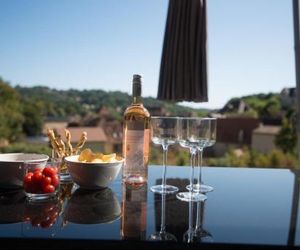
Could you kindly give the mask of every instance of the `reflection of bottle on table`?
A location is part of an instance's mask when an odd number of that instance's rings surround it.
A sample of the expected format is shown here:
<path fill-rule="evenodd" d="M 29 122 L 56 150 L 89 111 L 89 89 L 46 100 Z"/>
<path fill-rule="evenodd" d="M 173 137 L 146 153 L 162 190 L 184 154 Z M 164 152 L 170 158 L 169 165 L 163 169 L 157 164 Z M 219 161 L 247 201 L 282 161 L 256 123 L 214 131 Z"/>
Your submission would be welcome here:
<path fill-rule="evenodd" d="M 122 209 L 121 232 L 121 238 L 125 240 L 145 240 L 146 236 L 146 226 L 147 204 L 147 183 L 138 189 L 133 189 L 129 186 L 123 185 Z"/>

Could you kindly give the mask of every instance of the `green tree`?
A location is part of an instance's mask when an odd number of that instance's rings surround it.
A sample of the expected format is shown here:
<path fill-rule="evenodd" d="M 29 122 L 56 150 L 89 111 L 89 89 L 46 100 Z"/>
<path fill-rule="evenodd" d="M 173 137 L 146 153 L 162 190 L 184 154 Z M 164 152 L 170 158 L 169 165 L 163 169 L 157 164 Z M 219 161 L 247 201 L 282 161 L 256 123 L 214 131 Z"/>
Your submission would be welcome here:
<path fill-rule="evenodd" d="M 41 102 L 31 101 L 33 100 L 27 100 L 24 104 L 23 110 L 24 120 L 23 126 L 23 130 L 26 135 L 32 136 L 41 135 L 43 126 L 43 122 L 42 109 L 43 106 Z"/>
<path fill-rule="evenodd" d="M 6 82 L 0 78 L 0 108 L 1 106 L 0 113 L 0 138 L 9 140 L 10 141 L 15 141 L 21 136 L 22 132 L 22 127 L 24 119 L 22 112 L 22 107 L 19 96 L 16 90 L 10 86 L 8 82 Z"/>
<path fill-rule="evenodd" d="M 296 131 L 295 127 L 291 121 L 291 120 L 286 117 L 283 120 L 281 129 L 275 139 L 275 143 L 277 147 L 278 147 L 285 153 L 291 153 L 295 152 L 295 150 L 297 142 Z"/>

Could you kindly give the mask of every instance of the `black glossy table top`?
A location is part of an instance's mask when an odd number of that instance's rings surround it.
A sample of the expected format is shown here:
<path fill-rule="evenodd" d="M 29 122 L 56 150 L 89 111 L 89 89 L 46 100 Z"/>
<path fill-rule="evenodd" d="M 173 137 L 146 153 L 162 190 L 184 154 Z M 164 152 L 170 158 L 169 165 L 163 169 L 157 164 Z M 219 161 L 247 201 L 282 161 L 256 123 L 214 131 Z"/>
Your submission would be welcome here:
<path fill-rule="evenodd" d="M 204 203 L 189 203 L 178 200 L 174 194 L 163 197 L 149 191 L 150 186 L 161 183 L 162 166 L 149 166 L 149 184 L 136 190 L 126 188 L 122 185 L 120 177 L 107 189 L 93 192 L 79 189 L 75 186 L 65 186 L 70 192 L 62 193 L 67 196 L 59 200 L 33 205 L 27 203 L 22 191 L 1 191 L 0 198 L 0 239 L 49 238 L 53 239 L 112 240 L 120 241 L 127 240 L 149 241 L 153 234 L 160 231 L 162 218 L 162 198 L 165 198 L 165 224 L 168 237 L 179 243 L 185 244 L 189 241 L 195 244 L 201 242 L 213 244 L 231 244 L 275 246 L 300 246 L 299 215 L 299 179 L 293 171 L 285 169 L 213 168 L 203 168 L 203 178 L 204 182 L 213 186 L 216 190 L 207 194 L 208 198 Z M 190 168 L 186 167 L 168 167 L 167 178 L 167 183 L 175 185 L 184 190 L 189 181 Z M 194 228 L 197 222 L 198 228 L 198 237 L 188 237 L 189 227 Z"/>

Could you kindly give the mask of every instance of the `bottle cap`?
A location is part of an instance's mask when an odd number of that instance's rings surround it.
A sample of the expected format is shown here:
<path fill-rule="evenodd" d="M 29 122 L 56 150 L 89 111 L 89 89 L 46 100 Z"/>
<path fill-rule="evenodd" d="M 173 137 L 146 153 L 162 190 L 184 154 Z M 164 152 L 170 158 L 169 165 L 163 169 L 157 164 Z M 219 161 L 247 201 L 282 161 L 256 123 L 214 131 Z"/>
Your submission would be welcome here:
<path fill-rule="evenodd" d="M 138 97 L 141 96 L 141 75 L 135 74 L 133 76 L 133 86 L 132 93 L 134 97 Z"/>

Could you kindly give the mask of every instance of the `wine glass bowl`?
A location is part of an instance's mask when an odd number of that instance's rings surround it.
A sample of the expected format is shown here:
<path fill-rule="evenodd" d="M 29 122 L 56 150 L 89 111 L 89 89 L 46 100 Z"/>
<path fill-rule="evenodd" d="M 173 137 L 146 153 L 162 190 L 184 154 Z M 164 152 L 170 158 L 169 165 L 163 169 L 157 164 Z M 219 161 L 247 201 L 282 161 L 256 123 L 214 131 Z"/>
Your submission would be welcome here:
<path fill-rule="evenodd" d="M 150 190 L 155 193 L 165 194 L 170 193 L 174 193 L 178 191 L 178 188 L 174 186 L 166 184 L 167 159 L 168 147 L 173 144 L 177 143 L 178 129 L 178 117 L 163 117 L 155 116 L 151 118 L 151 127 L 152 131 L 151 138 L 153 144 L 160 145 L 162 146 L 163 154 L 163 168 L 162 185 L 156 185 L 151 187 Z"/>

